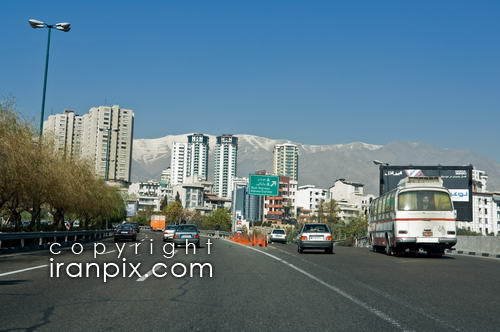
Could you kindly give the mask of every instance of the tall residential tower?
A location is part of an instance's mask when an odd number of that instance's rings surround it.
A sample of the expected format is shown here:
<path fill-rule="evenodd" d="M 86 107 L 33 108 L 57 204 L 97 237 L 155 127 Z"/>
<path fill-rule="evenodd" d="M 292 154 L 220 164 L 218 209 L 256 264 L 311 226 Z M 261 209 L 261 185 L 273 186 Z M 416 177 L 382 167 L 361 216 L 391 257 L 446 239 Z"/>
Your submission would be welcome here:
<path fill-rule="evenodd" d="M 83 128 L 81 144 L 81 156 L 85 159 L 90 160 L 95 166 L 95 171 L 98 176 L 110 181 L 121 181 L 130 182 L 132 148 L 133 140 L 134 113 L 132 110 L 120 108 L 117 104 L 113 106 L 101 106 L 91 108 L 88 113 L 83 116 Z"/>
<path fill-rule="evenodd" d="M 232 135 L 226 135 L 217 136 L 214 157 L 214 193 L 223 198 L 230 198 L 231 194 L 231 190 L 230 186 L 234 178 L 236 177 L 237 165 L 238 138 Z"/>
<path fill-rule="evenodd" d="M 186 162 L 186 177 L 193 177 L 205 181 L 208 179 L 208 163 L 209 141 L 209 137 L 203 134 L 198 134 L 193 134 L 187 136 L 188 140 Z"/>
<path fill-rule="evenodd" d="M 49 115 L 47 120 L 44 122 L 43 133 L 45 137 L 51 137 L 54 141 L 54 146 L 56 150 L 62 153 L 67 157 L 80 157 L 80 151 L 82 128 L 82 117 L 77 115 L 73 110 L 66 110 L 61 114 Z"/>
<path fill-rule="evenodd" d="M 273 173 L 282 176 L 286 176 L 293 180 L 298 181 L 299 158 L 299 153 L 298 146 L 294 144 L 288 143 L 283 144 L 279 144 L 275 145 L 274 149 L 273 158 Z"/>

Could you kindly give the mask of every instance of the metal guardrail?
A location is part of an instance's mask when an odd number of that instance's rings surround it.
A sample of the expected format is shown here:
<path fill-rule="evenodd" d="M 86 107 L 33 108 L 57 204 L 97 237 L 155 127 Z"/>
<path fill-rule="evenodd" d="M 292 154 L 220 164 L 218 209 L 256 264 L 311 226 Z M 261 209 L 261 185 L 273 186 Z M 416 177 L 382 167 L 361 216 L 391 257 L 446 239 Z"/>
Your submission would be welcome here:
<path fill-rule="evenodd" d="M 47 243 L 56 242 L 60 241 L 65 243 L 69 242 L 97 240 L 112 236 L 114 230 L 85 230 L 81 231 L 65 231 L 43 232 L 12 232 L 0 233 L 0 249 L 2 249 L 2 243 L 7 241 L 14 245 L 14 247 L 19 247 L 24 248 L 26 244 L 26 240 L 35 240 L 33 244 L 37 245 L 36 240 L 38 241 L 38 246 L 42 246 Z"/>

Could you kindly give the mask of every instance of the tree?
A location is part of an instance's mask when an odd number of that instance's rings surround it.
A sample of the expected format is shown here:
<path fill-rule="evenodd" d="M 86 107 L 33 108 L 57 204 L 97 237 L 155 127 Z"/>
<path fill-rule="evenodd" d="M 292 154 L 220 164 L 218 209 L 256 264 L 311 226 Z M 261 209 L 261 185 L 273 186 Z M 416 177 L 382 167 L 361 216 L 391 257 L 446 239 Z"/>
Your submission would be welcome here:
<path fill-rule="evenodd" d="M 165 195 L 162 200 L 160 204 L 160 211 L 163 211 L 166 207 L 168 204 L 168 199 L 167 195 Z"/>
<path fill-rule="evenodd" d="M 353 241 L 367 236 L 368 228 L 368 224 L 366 216 L 362 215 L 355 217 L 345 224 L 344 228 L 344 232 L 347 238 Z"/>
<path fill-rule="evenodd" d="M 229 231 L 231 228 L 231 214 L 227 209 L 223 208 L 219 208 L 214 211 L 209 215 L 205 217 L 202 224 L 204 229 L 216 230 Z"/>
<path fill-rule="evenodd" d="M 174 202 L 169 203 L 163 212 L 165 213 L 167 223 L 180 223 L 182 220 L 184 212 L 182 205 L 179 201 L 175 200 Z"/>

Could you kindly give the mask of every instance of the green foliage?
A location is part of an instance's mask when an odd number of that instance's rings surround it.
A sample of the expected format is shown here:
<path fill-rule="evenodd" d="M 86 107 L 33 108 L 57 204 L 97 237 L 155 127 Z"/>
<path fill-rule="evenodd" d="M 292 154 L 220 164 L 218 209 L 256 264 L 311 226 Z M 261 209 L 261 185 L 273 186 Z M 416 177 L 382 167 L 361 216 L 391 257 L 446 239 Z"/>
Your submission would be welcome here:
<path fill-rule="evenodd" d="M 231 227 L 231 216 L 228 210 L 223 208 L 219 208 L 203 218 L 202 227 L 204 229 L 217 230 L 226 231 L 230 231 Z"/>
<path fill-rule="evenodd" d="M 0 101 L 0 214 L 14 224 L 14 230 L 19 230 L 21 225 L 21 219 L 26 217 L 28 212 L 31 219 L 29 230 L 43 230 L 64 229 L 64 221 L 70 218 L 74 220 L 78 219 L 82 221 L 81 228 L 101 228 L 114 221 L 122 221 L 125 217 L 125 204 L 118 190 L 109 186 L 95 176 L 92 167 L 84 160 L 73 159 L 54 149 L 52 137 L 44 137 L 41 141 L 37 131 L 32 128 L 31 124 L 22 120 L 14 110 L 14 102 L 10 100 L 4 102 Z M 49 211 L 54 223 L 41 224 L 41 217 Z"/>
<path fill-rule="evenodd" d="M 173 223 L 180 223 L 183 219 L 184 214 L 184 210 L 180 201 L 175 200 L 167 205 L 163 212 L 166 217 L 166 221 L 168 224 Z"/>
<path fill-rule="evenodd" d="M 468 230 L 464 228 L 457 228 L 457 235 L 464 236 L 481 236 L 482 234 L 477 232 Z"/>

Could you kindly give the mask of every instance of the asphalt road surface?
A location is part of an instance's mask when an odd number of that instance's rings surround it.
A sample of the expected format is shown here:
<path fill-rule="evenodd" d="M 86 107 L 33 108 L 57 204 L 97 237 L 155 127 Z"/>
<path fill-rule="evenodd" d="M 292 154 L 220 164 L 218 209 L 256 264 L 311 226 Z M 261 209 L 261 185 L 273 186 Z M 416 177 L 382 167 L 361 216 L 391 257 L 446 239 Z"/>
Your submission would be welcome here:
<path fill-rule="evenodd" d="M 46 251 L 0 256 L 0 331 L 98 330 L 241 331 L 365 331 L 386 330 L 427 331 L 498 331 L 500 327 L 500 260 L 458 256 L 446 256 L 442 258 L 390 257 L 360 248 L 337 247 L 333 255 L 316 252 L 298 254 L 294 245 L 273 244 L 266 248 L 246 247 L 223 240 L 212 239 L 211 254 L 206 244 L 194 254 L 186 255 L 184 248 L 177 248 L 173 258 L 163 258 L 161 234 L 144 231 L 139 234 L 137 256 L 132 243 L 127 243 L 121 257 L 112 240 L 103 241 L 106 247 L 105 253 L 93 258 L 93 244 L 87 244 L 79 256 L 66 249 L 59 255 L 51 255 Z M 60 269 L 60 278 L 55 277 L 55 263 L 82 263 L 97 262 L 101 269 L 99 278 L 90 270 L 89 277 L 75 278 L 69 277 L 63 265 Z M 103 281 L 103 263 L 125 265 L 126 277 L 119 276 Z M 193 277 L 189 277 L 190 263 L 211 263 L 213 275 L 210 279 L 207 265 L 203 270 L 203 278 L 195 268 Z M 156 274 L 164 273 L 164 277 L 157 277 L 150 271 L 157 262 L 167 264 L 155 270 Z M 130 263 L 138 266 L 139 276 L 126 266 Z M 186 266 L 187 277 L 177 278 L 172 274 L 182 275 Z M 70 275 L 79 272 L 76 266 L 69 269 Z M 172 273 L 171 266 L 178 263 Z M 150 254 L 150 242 L 154 250 Z"/>

